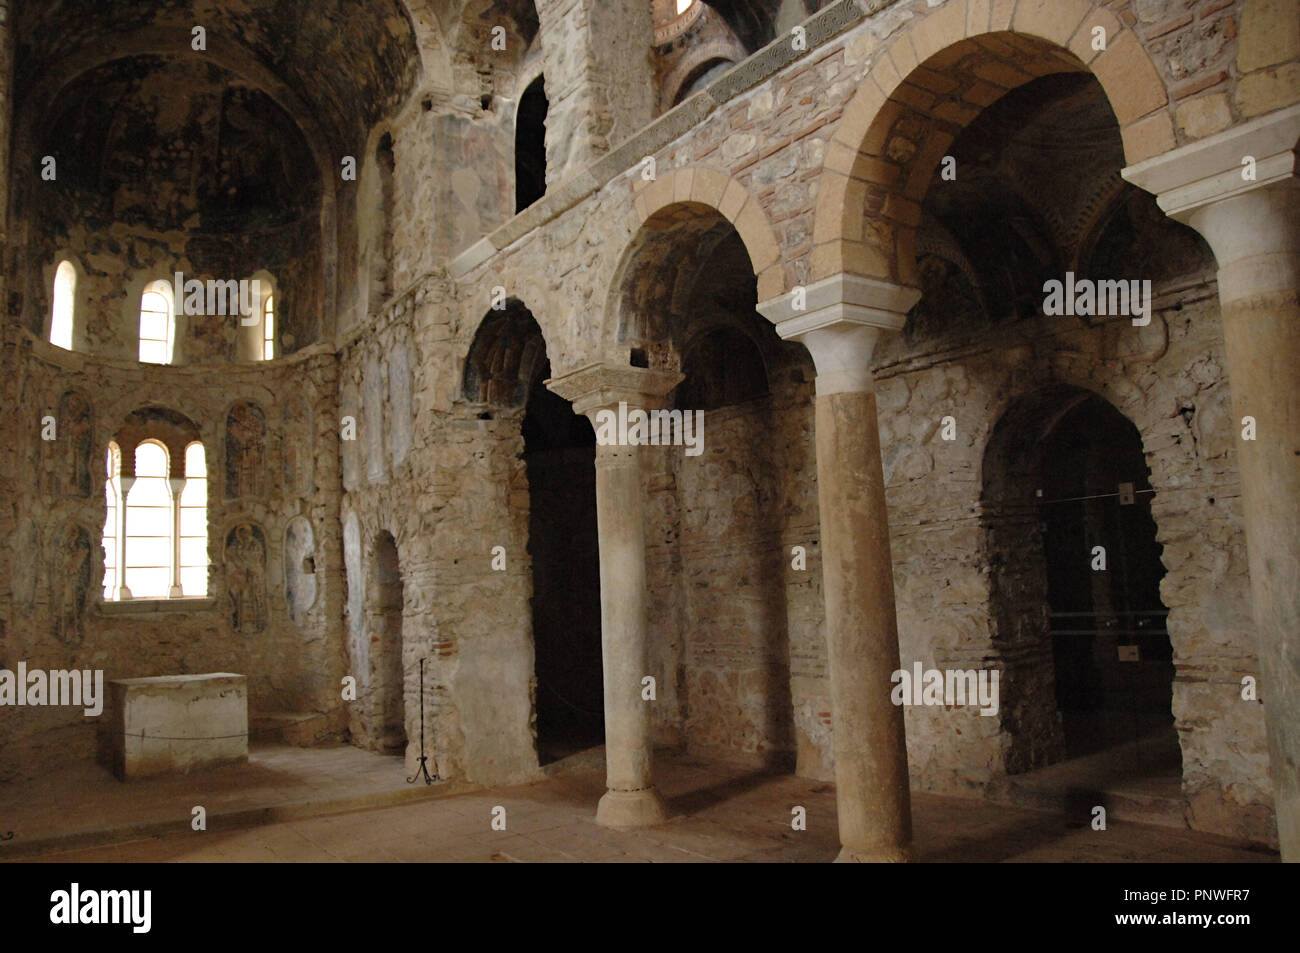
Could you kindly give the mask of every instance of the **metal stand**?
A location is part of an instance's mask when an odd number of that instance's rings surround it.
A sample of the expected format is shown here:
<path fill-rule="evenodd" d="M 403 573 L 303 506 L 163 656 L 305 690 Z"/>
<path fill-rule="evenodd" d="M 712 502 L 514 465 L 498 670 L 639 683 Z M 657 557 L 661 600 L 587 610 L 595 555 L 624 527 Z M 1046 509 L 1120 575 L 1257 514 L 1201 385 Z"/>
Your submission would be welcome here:
<path fill-rule="evenodd" d="M 425 727 L 424 704 L 425 687 L 424 682 L 424 669 L 425 657 L 419 660 L 420 666 L 420 756 L 418 760 L 418 770 L 414 775 L 406 779 L 407 783 L 413 783 L 422 776 L 426 785 L 431 785 L 436 781 L 441 780 L 436 774 L 430 775 L 427 765 L 427 758 L 425 752 Z"/>

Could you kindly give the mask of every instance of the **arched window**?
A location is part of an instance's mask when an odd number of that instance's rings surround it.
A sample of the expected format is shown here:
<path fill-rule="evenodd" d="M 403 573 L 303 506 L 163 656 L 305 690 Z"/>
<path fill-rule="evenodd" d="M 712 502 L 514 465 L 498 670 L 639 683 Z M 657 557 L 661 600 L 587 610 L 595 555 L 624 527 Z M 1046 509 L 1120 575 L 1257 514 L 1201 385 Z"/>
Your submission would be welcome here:
<path fill-rule="evenodd" d="M 118 574 L 119 562 L 119 530 L 121 490 L 120 477 L 120 450 L 116 442 L 110 442 L 107 450 L 105 491 L 106 517 L 103 533 L 104 565 L 104 600 L 112 600 L 116 598 L 120 582 Z"/>
<path fill-rule="evenodd" d="M 540 199 L 546 192 L 546 122 L 548 104 L 543 77 L 539 76 L 528 86 L 520 100 L 516 115 L 515 165 L 516 173 L 516 212 L 520 212 Z"/>
<path fill-rule="evenodd" d="M 53 288 L 50 333 L 50 343 L 64 349 L 71 350 L 73 346 L 76 270 L 70 261 L 64 260 L 57 267 Z"/>
<path fill-rule="evenodd" d="M 274 293 L 266 294 L 263 304 L 262 329 L 262 351 L 264 360 L 272 360 L 275 356 L 275 347 L 274 342 L 275 328 Z"/>
<path fill-rule="evenodd" d="M 146 439 L 135 448 L 135 479 L 126 496 L 125 519 L 125 583 L 133 598 L 167 598 L 172 584 L 174 551 L 174 527 L 173 500 L 168 481 L 169 463 L 167 450 L 160 442 Z"/>
<path fill-rule="evenodd" d="M 174 303 L 171 283 L 159 280 L 149 284 L 142 295 L 140 313 L 139 348 L 139 361 L 160 364 L 170 364 L 173 358 L 174 332 Z"/>
<path fill-rule="evenodd" d="M 276 339 L 279 324 L 277 312 L 281 301 L 275 279 L 268 271 L 260 270 L 249 279 L 244 279 L 250 286 L 250 314 L 240 317 L 236 341 L 236 360 L 242 362 L 255 362 L 275 359 L 279 354 Z"/>
<path fill-rule="evenodd" d="M 207 478 L 205 452 L 197 427 L 183 415 L 163 407 L 148 406 L 128 414 L 107 449 L 106 518 L 103 533 L 105 555 L 104 600 L 161 599 L 208 595 Z"/>
<path fill-rule="evenodd" d="M 185 484 L 180 496 L 180 514 L 179 577 L 182 594 L 186 596 L 202 596 L 207 594 L 208 574 L 208 537 L 206 517 L 207 495 L 206 462 L 203 445 L 197 441 L 189 443 L 185 451 Z"/>
<path fill-rule="evenodd" d="M 676 14 L 681 15 L 688 11 L 696 0 L 676 0 L 675 4 Z"/>

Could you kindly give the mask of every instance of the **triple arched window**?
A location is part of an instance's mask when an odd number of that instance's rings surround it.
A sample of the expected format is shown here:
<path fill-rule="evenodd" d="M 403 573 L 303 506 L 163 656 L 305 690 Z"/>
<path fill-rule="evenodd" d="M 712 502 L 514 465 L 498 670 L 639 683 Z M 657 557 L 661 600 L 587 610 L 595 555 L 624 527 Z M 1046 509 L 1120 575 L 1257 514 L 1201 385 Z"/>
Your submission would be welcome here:
<path fill-rule="evenodd" d="M 157 279 L 145 286 L 140 299 L 138 330 L 138 360 L 143 363 L 170 364 L 176 361 L 176 317 L 178 309 L 173 282 Z M 256 280 L 247 280 L 253 292 L 242 300 L 251 300 L 252 318 L 240 316 L 238 360 L 271 360 L 277 357 L 277 296 L 274 281 L 266 272 L 260 272 Z M 73 350 L 76 333 L 77 270 L 72 261 L 65 259 L 57 266 L 52 290 L 49 340 L 52 345 L 68 350 Z M 241 296 L 249 289 L 241 289 Z"/>
<path fill-rule="evenodd" d="M 160 599 L 207 595 L 208 577 L 207 488 L 205 452 L 202 443 L 193 440 L 185 447 L 183 465 L 173 466 L 166 445 L 153 438 L 141 440 L 134 449 L 134 475 L 122 474 L 122 453 L 116 441 L 109 444 L 107 455 L 106 518 L 102 539 L 105 555 L 104 600 L 109 601 L 129 599 Z"/>

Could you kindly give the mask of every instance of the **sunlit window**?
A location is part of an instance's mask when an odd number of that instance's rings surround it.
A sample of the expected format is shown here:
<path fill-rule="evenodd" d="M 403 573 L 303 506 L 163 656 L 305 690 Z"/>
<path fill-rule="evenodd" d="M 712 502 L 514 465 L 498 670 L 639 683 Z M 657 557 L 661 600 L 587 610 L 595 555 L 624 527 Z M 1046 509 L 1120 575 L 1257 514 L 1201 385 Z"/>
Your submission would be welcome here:
<path fill-rule="evenodd" d="M 71 262 L 65 260 L 57 267 L 53 288 L 50 333 L 50 343 L 67 350 L 72 350 L 76 278 L 76 271 Z"/>
<path fill-rule="evenodd" d="M 676 0 L 676 13 L 680 15 L 688 11 L 694 3 L 694 0 Z"/>
<path fill-rule="evenodd" d="M 106 518 L 103 531 L 104 567 L 104 599 L 108 600 L 115 599 L 118 586 L 118 547 L 119 502 L 121 497 L 120 472 L 120 450 L 116 442 L 110 442 L 107 453 L 105 490 Z"/>
<path fill-rule="evenodd" d="M 169 464 L 167 450 L 157 441 L 144 441 L 135 450 L 136 478 L 127 495 L 125 521 L 125 583 L 134 598 L 167 598 L 172 583 L 174 550 L 174 518 L 172 497 L 168 481 Z"/>
<path fill-rule="evenodd" d="M 156 281 L 147 286 L 142 296 L 140 314 L 139 347 L 139 361 L 166 365 L 172 362 L 173 354 L 174 323 L 172 286 L 165 281 Z"/>
<path fill-rule="evenodd" d="M 275 357 L 274 338 L 275 321 L 274 304 L 274 294 L 267 294 L 263 306 L 263 360 L 271 360 Z"/>
<path fill-rule="evenodd" d="M 179 575 L 183 596 L 207 595 L 208 569 L 208 535 L 206 518 L 207 490 L 204 447 L 197 441 L 186 446 L 185 459 L 186 482 L 180 498 L 180 530 Z"/>

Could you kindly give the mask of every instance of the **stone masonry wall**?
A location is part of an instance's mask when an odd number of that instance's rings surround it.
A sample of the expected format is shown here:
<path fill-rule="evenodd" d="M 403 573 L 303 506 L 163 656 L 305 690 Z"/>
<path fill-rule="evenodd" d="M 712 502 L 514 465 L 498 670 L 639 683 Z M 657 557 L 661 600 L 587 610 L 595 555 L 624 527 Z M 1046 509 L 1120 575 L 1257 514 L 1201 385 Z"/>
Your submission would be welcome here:
<path fill-rule="evenodd" d="M 30 668 L 103 668 L 105 679 L 226 671 L 248 673 L 251 720 L 276 712 L 317 713 L 314 735 L 338 737 L 341 603 L 336 559 L 338 522 L 335 362 L 320 348 L 269 367 L 195 365 L 167 368 L 64 352 L 10 326 L 4 334 L 4 367 L 15 425 L 9 453 L 4 529 L 8 552 L 27 554 L 7 564 L 4 580 L 3 668 L 25 659 Z M 146 406 L 162 406 L 183 413 L 198 426 L 207 457 L 209 586 L 206 600 L 104 602 L 102 533 L 105 523 L 104 470 L 107 445 L 130 412 Z M 0 774 L 39 774 L 73 754 L 94 755 L 96 724 L 77 709 L 48 707 L 6 710 Z M 255 525 L 265 537 L 264 622 L 259 631 L 234 630 L 226 555 L 226 535 L 243 523 Z M 228 409 L 239 400 L 256 402 L 268 419 L 260 494 L 227 500 L 226 423 Z M 89 453 L 91 492 L 80 497 L 66 474 L 71 431 L 43 442 L 41 418 L 57 415 L 62 395 L 72 391 L 91 397 Z M 285 528 L 298 517 L 310 523 L 314 544 L 314 598 L 291 609 L 291 591 L 302 577 L 302 552 L 286 555 Z M 68 568 L 60 544 L 68 526 L 84 528 L 89 567 L 87 587 L 65 593 Z M 81 623 L 72 630 L 55 624 L 67 598 L 79 602 Z"/>

